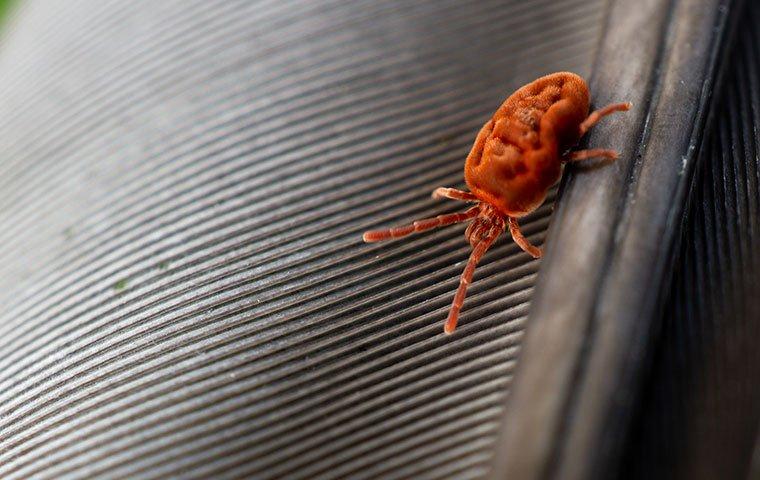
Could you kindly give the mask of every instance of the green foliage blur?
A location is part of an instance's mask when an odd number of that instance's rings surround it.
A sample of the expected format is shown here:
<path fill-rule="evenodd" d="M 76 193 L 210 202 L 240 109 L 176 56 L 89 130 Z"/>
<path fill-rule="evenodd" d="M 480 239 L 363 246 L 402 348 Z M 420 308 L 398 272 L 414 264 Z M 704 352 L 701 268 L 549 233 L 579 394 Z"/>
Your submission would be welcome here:
<path fill-rule="evenodd" d="M 0 27 L 2 26 L 3 22 L 11 4 L 16 0 L 0 0 Z"/>

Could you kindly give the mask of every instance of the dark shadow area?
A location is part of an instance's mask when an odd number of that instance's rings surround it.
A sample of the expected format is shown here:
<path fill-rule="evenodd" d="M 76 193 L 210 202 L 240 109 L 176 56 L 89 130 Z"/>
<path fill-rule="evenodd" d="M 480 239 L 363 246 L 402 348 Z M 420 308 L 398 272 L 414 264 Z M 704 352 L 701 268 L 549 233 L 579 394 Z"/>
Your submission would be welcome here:
<path fill-rule="evenodd" d="M 695 182 L 669 299 L 665 308 L 662 333 L 645 389 L 644 400 L 634 426 L 622 472 L 627 479 L 746 479 L 748 475 L 760 423 L 760 349 L 757 344 L 760 334 L 760 173 L 758 167 L 758 130 L 760 115 L 760 4 L 749 2 L 732 51 L 725 82 L 720 93 L 715 125 L 701 154 L 699 172 Z"/>

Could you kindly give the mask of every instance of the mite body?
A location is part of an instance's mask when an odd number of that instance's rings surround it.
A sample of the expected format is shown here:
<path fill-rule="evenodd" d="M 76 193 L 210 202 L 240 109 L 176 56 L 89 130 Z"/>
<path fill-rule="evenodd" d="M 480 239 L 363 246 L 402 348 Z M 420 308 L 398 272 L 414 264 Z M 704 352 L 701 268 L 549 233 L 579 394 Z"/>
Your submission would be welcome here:
<path fill-rule="evenodd" d="M 411 225 L 383 230 L 366 232 L 363 238 L 367 243 L 395 238 L 441 226 L 472 220 L 464 235 L 473 248 L 470 258 L 462 274 L 444 329 L 447 334 L 453 332 L 477 263 L 491 245 L 507 226 L 515 242 L 526 252 L 536 258 L 542 256 L 542 251 L 528 242 L 521 233 L 517 219 L 531 213 L 544 202 L 548 189 L 560 179 L 563 163 L 595 157 L 618 158 L 613 150 L 596 149 L 568 152 L 592 126 L 610 112 L 629 110 L 630 103 L 611 104 L 590 114 L 589 93 L 585 81 L 577 75 L 569 72 L 561 72 L 542 77 L 520 88 L 506 99 L 493 116 L 481 129 L 465 162 L 464 177 L 470 192 L 447 188 L 438 188 L 433 193 L 434 198 L 447 198 L 476 203 L 473 207 L 463 212 L 416 221 Z"/>

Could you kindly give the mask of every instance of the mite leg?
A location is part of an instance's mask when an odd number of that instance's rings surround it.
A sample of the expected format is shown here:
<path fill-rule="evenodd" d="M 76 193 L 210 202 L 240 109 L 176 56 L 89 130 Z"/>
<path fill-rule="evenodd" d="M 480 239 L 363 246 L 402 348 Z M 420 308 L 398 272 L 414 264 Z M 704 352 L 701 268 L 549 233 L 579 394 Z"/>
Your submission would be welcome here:
<path fill-rule="evenodd" d="M 405 236 L 413 233 L 427 230 L 438 227 L 445 226 L 466 221 L 477 216 L 480 210 L 479 206 L 475 206 L 464 212 L 442 215 L 433 218 L 418 220 L 409 225 L 382 230 L 368 231 L 363 234 L 363 240 L 368 243 L 381 241 Z"/>
<path fill-rule="evenodd" d="M 616 151 L 612 150 L 600 149 L 589 149 L 587 150 L 580 150 L 572 152 L 565 156 L 562 160 L 566 162 L 577 161 L 591 158 L 600 157 L 611 159 L 617 159 L 618 155 Z"/>
<path fill-rule="evenodd" d="M 434 199 L 438 199 L 445 198 L 470 202 L 479 201 L 478 197 L 473 194 L 472 193 L 456 189 L 443 187 L 439 187 L 433 191 L 432 196 Z"/>
<path fill-rule="evenodd" d="M 582 136 L 603 117 L 608 115 L 617 111 L 628 111 L 633 105 L 629 102 L 624 103 L 620 103 L 608 105 L 591 113 L 580 125 L 580 136 Z"/>
<path fill-rule="evenodd" d="M 512 237 L 516 244 L 527 253 L 536 258 L 540 258 L 542 255 L 542 250 L 539 248 L 533 245 L 523 236 L 516 218 L 508 217 L 509 229 Z"/>
<path fill-rule="evenodd" d="M 478 243 L 474 247 L 467 264 L 460 278 L 460 282 L 451 306 L 447 320 L 444 326 L 444 332 L 449 335 L 455 330 L 458 320 L 459 313 L 463 305 L 466 295 L 467 287 L 471 282 L 476 267 L 479 261 L 501 232 L 500 229 L 493 228 L 489 234 Z"/>

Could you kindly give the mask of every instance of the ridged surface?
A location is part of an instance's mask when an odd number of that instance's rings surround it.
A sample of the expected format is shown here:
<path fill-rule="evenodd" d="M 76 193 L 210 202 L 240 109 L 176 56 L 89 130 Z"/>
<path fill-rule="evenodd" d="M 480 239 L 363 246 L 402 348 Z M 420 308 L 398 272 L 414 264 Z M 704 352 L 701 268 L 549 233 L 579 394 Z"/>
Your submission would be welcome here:
<path fill-rule="evenodd" d="M 462 186 L 462 162 L 478 128 L 511 90 L 541 74 L 565 69 L 587 74 L 603 13 L 602 2 L 585 0 L 376 2 L 222 1 L 128 2 L 93 0 L 26 0 L 2 36 L 0 56 L 0 478 L 40 478 L 477 478 L 485 475 L 501 410 L 514 367 L 538 264 L 502 239 L 479 267 L 457 334 L 443 337 L 442 323 L 469 249 L 458 227 L 391 244 L 363 245 L 361 231 L 454 210 L 460 206 L 428 198 L 434 186 Z M 533 242 L 542 240 L 551 208 L 548 203 L 524 223 Z"/>
<path fill-rule="evenodd" d="M 744 16 L 729 63 L 726 80 L 722 90 L 715 123 L 700 159 L 700 173 L 695 184 L 669 300 L 665 313 L 662 336 L 645 392 L 645 398 L 623 471 L 631 478 L 696 479 L 732 479 L 757 478 L 759 469 L 748 477 L 760 425 L 760 352 L 757 345 L 760 334 L 760 173 L 758 166 L 760 109 L 760 4 L 748 1 L 748 13 Z"/>

